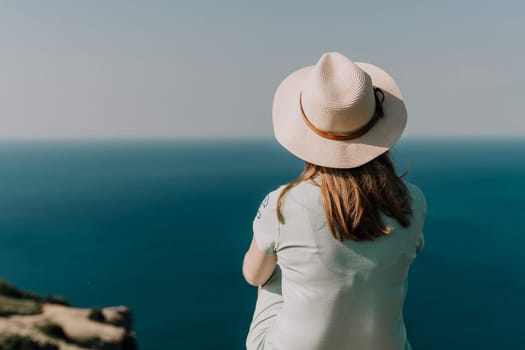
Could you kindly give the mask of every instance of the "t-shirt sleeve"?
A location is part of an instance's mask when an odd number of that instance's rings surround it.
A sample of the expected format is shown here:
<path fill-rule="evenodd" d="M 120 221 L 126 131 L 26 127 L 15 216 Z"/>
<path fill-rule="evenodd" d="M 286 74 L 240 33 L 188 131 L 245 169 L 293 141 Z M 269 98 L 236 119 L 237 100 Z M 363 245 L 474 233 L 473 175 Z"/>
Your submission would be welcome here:
<path fill-rule="evenodd" d="M 279 223 L 276 212 L 276 204 L 279 193 L 277 190 L 267 194 L 261 202 L 253 222 L 253 232 L 257 246 L 266 256 L 276 255 L 276 249 L 278 245 L 279 233 Z"/>

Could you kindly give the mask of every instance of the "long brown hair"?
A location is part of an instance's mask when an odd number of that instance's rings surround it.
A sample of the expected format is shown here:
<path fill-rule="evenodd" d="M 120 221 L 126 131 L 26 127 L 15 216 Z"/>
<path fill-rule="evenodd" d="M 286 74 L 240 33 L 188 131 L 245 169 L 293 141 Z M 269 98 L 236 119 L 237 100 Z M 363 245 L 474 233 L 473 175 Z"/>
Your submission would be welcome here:
<path fill-rule="evenodd" d="M 372 240 L 390 233 L 390 228 L 384 224 L 380 217 L 381 213 L 394 218 L 404 227 L 409 227 L 412 213 L 410 196 L 407 187 L 401 179 L 407 172 L 400 176 L 396 174 L 394 166 L 388 152 L 359 167 L 341 169 L 318 166 L 305 161 L 304 171 L 294 180 L 285 186 L 280 195 L 277 202 L 277 216 L 280 222 L 285 223 L 280 209 L 286 192 L 296 185 L 303 181 L 311 181 L 320 186 L 323 205 L 328 224 L 333 237 L 341 241 L 348 239 L 359 241 Z M 319 174 L 320 184 L 316 183 L 312 178 Z"/>

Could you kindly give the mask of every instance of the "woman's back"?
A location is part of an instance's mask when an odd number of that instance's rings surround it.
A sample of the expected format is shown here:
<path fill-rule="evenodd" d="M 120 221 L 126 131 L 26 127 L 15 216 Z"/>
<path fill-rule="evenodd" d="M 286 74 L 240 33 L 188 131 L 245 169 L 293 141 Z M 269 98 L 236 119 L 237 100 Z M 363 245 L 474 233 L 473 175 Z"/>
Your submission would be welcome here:
<path fill-rule="evenodd" d="M 328 226 L 321 199 L 320 188 L 312 182 L 304 181 L 289 190 L 285 195 L 280 211 L 286 219 L 284 224 L 279 223 L 276 214 L 277 199 L 284 186 L 272 191 L 264 201 L 254 222 L 254 235 L 259 249 L 269 254 L 275 251 L 282 276 L 282 310 L 276 318 L 266 336 L 265 349 L 305 350 L 310 349 L 404 349 L 407 342 L 402 310 L 407 288 L 407 276 L 410 265 L 415 258 L 423 239 L 422 231 L 426 208 L 424 196 L 415 185 L 406 183 L 411 196 L 413 214 L 410 227 L 404 228 L 393 218 L 382 215 L 383 222 L 392 228 L 391 233 L 371 241 L 337 240 L 333 237 Z M 253 323 L 265 315 L 255 312 Z"/>
<path fill-rule="evenodd" d="M 253 224 L 254 236 L 243 262 L 243 274 L 249 284 L 260 287 L 257 302 L 246 343 L 248 349 L 269 350 L 397 350 L 410 349 L 403 318 L 403 305 L 407 290 L 408 268 L 423 245 L 423 225 L 426 209 L 423 193 L 416 186 L 406 183 L 397 173 L 388 151 L 399 139 L 406 126 L 407 112 L 403 97 L 394 79 L 382 69 L 369 63 L 354 62 L 338 52 L 329 52 L 322 55 L 315 65 L 300 68 L 288 75 L 279 85 L 274 95 L 272 111 L 272 123 L 277 141 L 291 153 L 305 162 L 304 172 L 296 179 L 271 192 L 263 201 Z"/>

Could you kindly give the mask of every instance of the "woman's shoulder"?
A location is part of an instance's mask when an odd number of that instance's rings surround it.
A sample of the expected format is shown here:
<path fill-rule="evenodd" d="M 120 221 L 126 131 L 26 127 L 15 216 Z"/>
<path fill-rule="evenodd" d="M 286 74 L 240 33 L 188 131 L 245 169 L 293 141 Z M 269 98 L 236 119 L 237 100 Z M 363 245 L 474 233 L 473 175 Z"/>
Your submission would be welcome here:
<path fill-rule="evenodd" d="M 413 206 L 415 204 L 419 204 L 423 209 L 426 214 L 426 199 L 424 193 L 420 187 L 412 183 L 405 181 L 404 182 L 411 195 L 413 202 Z"/>
<path fill-rule="evenodd" d="M 294 202 L 306 207 L 311 207 L 313 203 L 317 203 L 319 199 L 319 194 L 320 188 L 316 186 L 314 182 L 308 181 L 303 181 L 288 189 L 284 195 L 283 199 L 284 199 L 283 205 L 287 203 L 286 199 L 289 198 Z M 282 184 L 275 187 L 267 193 L 263 201 L 267 206 L 271 207 L 275 207 L 278 200 L 285 188 L 289 184 Z"/>
<path fill-rule="evenodd" d="M 404 183 L 412 194 L 418 195 L 420 196 L 424 196 L 422 189 L 417 185 L 413 183 L 403 180 Z"/>
<path fill-rule="evenodd" d="M 268 192 L 264 195 L 264 197 L 261 202 L 260 206 L 264 207 L 265 208 L 269 207 L 270 208 L 274 208 L 276 207 L 276 203 L 282 191 L 286 185 L 284 184 L 273 188 Z"/>
<path fill-rule="evenodd" d="M 286 194 L 286 197 L 291 199 L 294 203 L 306 208 L 311 209 L 317 208 L 320 204 L 320 186 L 315 182 L 315 179 L 302 181 L 291 188 L 290 188 Z"/>
<path fill-rule="evenodd" d="M 279 196 L 286 186 L 286 184 L 282 184 L 275 187 L 268 192 L 266 196 L 274 201 L 276 201 Z"/>

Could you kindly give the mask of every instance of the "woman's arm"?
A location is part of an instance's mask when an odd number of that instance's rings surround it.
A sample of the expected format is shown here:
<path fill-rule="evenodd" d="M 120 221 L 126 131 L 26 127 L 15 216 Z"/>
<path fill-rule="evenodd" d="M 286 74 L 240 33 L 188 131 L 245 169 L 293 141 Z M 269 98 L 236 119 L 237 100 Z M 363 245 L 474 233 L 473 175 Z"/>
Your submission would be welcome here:
<path fill-rule="evenodd" d="M 268 279 L 274 271 L 277 261 L 277 255 L 265 255 L 256 245 L 255 237 L 253 237 L 249 248 L 245 255 L 242 268 L 243 276 L 250 285 L 255 286 L 263 285 Z"/>

